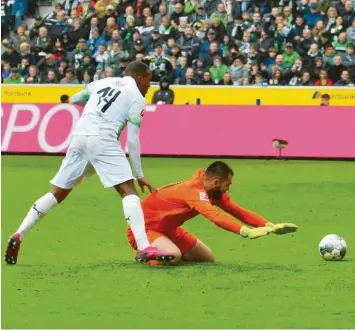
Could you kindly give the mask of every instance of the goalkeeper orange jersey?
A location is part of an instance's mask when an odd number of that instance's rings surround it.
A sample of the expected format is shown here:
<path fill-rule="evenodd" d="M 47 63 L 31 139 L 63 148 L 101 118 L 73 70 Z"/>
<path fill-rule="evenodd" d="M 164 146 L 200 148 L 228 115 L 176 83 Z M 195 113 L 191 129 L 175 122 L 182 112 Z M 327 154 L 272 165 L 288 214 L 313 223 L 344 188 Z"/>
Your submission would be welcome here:
<path fill-rule="evenodd" d="M 192 177 L 185 181 L 169 184 L 160 188 L 143 199 L 142 206 L 145 218 L 146 230 L 151 230 L 168 233 L 180 226 L 186 221 L 191 219 L 200 214 L 218 226 L 226 230 L 239 234 L 243 225 L 234 218 L 240 219 L 243 223 L 256 227 L 265 226 L 267 220 L 257 214 L 238 205 L 232 201 L 227 193 L 223 194 L 221 200 L 217 200 L 209 199 L 203 185 L 203 180 L 204 170 L 199 169 Z M 225 211 L 224 213 L 213 205 L 215 205 Z"/>

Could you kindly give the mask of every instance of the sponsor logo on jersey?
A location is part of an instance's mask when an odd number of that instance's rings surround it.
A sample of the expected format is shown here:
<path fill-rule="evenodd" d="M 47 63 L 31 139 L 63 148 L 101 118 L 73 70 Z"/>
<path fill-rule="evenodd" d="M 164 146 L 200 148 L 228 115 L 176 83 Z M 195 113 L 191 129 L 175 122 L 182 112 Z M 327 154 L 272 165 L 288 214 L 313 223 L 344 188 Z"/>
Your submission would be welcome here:
<path fill-rule="evenodd" d="M 200 192 L 200 200 L 207 201 L 209 201 L 209 198 L 206 192 Z"/>

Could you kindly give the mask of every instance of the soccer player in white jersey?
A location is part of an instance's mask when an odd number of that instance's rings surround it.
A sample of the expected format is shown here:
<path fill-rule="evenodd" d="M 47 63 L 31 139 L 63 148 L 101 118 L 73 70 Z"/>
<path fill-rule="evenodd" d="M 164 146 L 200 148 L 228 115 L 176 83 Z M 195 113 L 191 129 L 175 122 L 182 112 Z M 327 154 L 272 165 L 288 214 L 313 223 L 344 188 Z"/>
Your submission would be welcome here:
<path fill-rule="evenodd" d="M 52 187 L 51 191 L 37 200 L 30 210 L 15 234 L 10 237 L 5 255 L 5 261 L 9 264 L 16 264 L 21 241 L 30 228 L 34 226 L 42 216 L 48 213 L 50 209 L 63 201 L 81 180 L 89 167 L 93 167 L 105 188 L 113 187 L 122 197 L 124 215 L 133 232 L 138 248 L 136 258 L 137 262 L 172 260 L 173 256 L 160 251 L 150 245 L 146 233 L 143 213 L 138 195 L 135 186 L 131 168 L 125 154 L 117 140 L 126 124 L 128 129 L 128 145 L 130 157 L 138 183 L 142 190 L 146 187 L 151 191 L 155 190 L 144 177 L 141 164 L 139 136 L 140 125 L 145 107 L 145 96 L 149 88 L 152 74 L 147 65 L 141 62 L 136 61 L 129 64 L 126 69 L 124 78 L 108 78 L 90 83 L 87 88 L 72 97 L 72 103 L 85 106 L 83 113 L 72 135 L 72 139 L 66 155 L 58 172 L 51 181 Z"/>

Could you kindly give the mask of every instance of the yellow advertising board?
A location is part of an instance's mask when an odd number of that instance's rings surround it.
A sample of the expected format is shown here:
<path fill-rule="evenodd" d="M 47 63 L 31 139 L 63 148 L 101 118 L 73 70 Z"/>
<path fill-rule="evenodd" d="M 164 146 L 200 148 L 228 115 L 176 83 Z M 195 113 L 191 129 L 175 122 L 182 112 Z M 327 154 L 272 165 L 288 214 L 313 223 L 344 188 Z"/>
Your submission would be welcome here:
<path fill-rule="evenodd" d="M 336 106 L 355 106 L 355 87 L 288 87 L 229 87 L 181 86 L 172 86 L 175 94 L 175 104 L 227 105 L 254 105 L 258 104 L 265 105 L 319 105 L 321 94 L 329 94 L 331 99 L 330 104 Z M 61 95 L 65 94 L 71 96 L 82 89 L 82 85 L 73 86 L 65 85 L 3 85 L 1 89 L 1 103 L 59 103 Z M 158 87 L 152 87 L 147 95 L 146 99 L 148 104 L 151 102 L 152 96 Z"/>

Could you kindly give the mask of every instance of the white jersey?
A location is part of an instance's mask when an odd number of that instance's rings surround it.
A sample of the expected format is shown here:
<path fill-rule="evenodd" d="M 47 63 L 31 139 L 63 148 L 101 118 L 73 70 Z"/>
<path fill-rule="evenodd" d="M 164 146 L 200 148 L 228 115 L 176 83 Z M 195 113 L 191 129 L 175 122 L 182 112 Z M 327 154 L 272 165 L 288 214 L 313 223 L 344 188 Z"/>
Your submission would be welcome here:
<path fill-rule="evenodd" d="M 88 100 L 86 104 L 82 115 L 76 128 L 72 135 L 83 135 L 87 136 L 94 135 L 113 137 L 117 139 L 128 122 L 140 127 L 141 121 L 146 104 L 144 98 L 137 87 L 136 83 L 132 77 L 127 76 L 123 78 L 107 78 L 93 82 L 86 86 L 84 93 Z"/>

